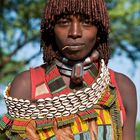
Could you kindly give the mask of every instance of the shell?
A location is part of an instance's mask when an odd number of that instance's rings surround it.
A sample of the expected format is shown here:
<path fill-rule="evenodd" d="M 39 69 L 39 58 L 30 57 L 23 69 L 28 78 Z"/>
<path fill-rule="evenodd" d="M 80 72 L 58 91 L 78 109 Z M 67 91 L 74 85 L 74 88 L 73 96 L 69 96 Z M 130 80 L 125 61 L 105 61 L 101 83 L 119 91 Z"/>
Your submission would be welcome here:
<path fill-rule="evenodd" d="M 53 105 L 53 106 L 58 105 L 58 107 L 61 103 L 61 101 L 57 100 L 59 101 L 54 102 Z"/>
<path fill-rule="evenodd" d="M 80 102 L 84 105 L 85 105 L 89 102 L 88 101 L 87 99 L 83 100 Z"/>
<path fill-rule="evenodd" d="M 32 114 L 31 117 L 32 119 L 36 119 L 37 117 L 37 115 Z"/>
<path fill-rule="evenodd" d="M 100 85 L 102 81 L 102 79 L 100 78 L 98 78 L 97 81 L 98 84 Z"/>
<path fill-rule="evenodd" d="M 56 102 L 55 104 L 54 102 L 54 106 L 57 108 L 61 106 L 61 103 L 60 102 Z"/>
<path fill-rule="evenodd" d="M 95 87 L 94 87 L 96 91 L 99 87 L 99 86 L 97 83 Z"/>
<path fill-rule="evenodd" d="M 93 101 L 94 105 L 95 104 L 99 101 L 98 100 L 96 97 Z"/>
<path fill-rule="evenodd" d="M 30 101 L 29 100 L 25 100 L 24 103 L 26 105 L 30 105 Z"/>
<path fill-rule="evenodd" d="M 6 94 L 4 94 L 4 99 L 7 100 L 7 98 L 8 98 Z"/>
<path fill-rule="evenodd" d="M 74 93 L 70 93 L 67 95 L 68 99 L 71 99 L 75 97 L 75 94 Z"/>
<path fill-rule="evenodd" d="M 15 114 L 18 119 L 20 116 L 20 115 L 17 111 Z"/>
<path fill-rule="evenodd" d="M 60 97 L 56 96 L 52 99 L 54 103 L 57 102 L 59 102 L 59 98 Z"/>
<path fill-rule="evenodd" d="M 45 98 L 45 102 L 47 103 L 51 103 L 52 101 L 52 99 L 50 98 Z"/>
<path fill-rule="evenodd" d="M 70 104 L 69 103 L 66 107 L 67 112 L 68 111 L 72 109 L 74 107 Z"/>
<path fill-rule="evenodd" d="M 108 69 L 104 68 L 101 69 L 104 76 L 107 76 Z M 103 78 L 104 78 L 104 77 L 103 76 Z"/>
<path fill-rule="evenodd" d="M 40 112 L 40 110 L 39 109 L 35 109 L 33 112 L 34 115 L 38 115 Z"/>
<path fill-rule="evenodd" d="M 105 89 L 103 86 L 100 90 L 102 94 Z"/>
<path fill-rule="evenodd" d="M 58 118 L 62 117 L 62 114 L 59 112 L 58 111 L 55 115 L 56 118 Z"/>
<path fill-rule="evenodd" d="M 13 110 L 8 109 L 10 110 L 8 110 L 9 114 L 15 113 L 13 111 Z"/>
<path fill-rule="evenodd" d="M 84 93 L 88 94 L 92 89 L 90 88 L 86 88 L 84 91 Z"/>
<path fill-rule="evenodd" d="M 104 77 L 104 73 L 101 73 L 100 76 L 102 79 Z"/>
<path fill-rule="evenodd" d="M 23 114 L 25 114 L 25 110 L 24 109 L 20 109 L 20 113 Z"/>
<path fill-rule="evenodd" d="M 85 92 L 81 91 L 78 91 L 74 94 L 79 97 Z"/>
<path fill-rule="evenodd" d="M 19 102 L 22 106 L 24 104 L 24 100 L 23 99 L 19 99 Z"/>
<path fill-rule="evenodd" d="M 59 106 L 61 107 L 58 107 L 57 111 L 59 112 L 63 112 L 65 109 L 65 107 L 63 106 Z"/>
<path fill-rule="evenodd" d="M 45 103 L 45 99 L 38 99 L 37 102 L 39 104 L 44 104 Z"/>
<path fill-rule="evenodd" d="M 9 106 L 12 108 L 15 108 L 15 104 L 14 104 L 11 102 Z"/>
<path fill-rule="evenodd" d="M 47 115 L 49 111 L 47 110 L 49 109 L 45 109 L 41 110 L 41 111 L 43 115 Z"/>
<path fill-rule="evenodd" d="M 95 89 L 95 86 L 98 84 L 94 83 L 92 85 L 92 89 Z"/>
<path fill-rule="evenodd" d="M 62 102 L 63 101 L 67 99 L 67 95 L 63 94 L 59 96 L 59 98 Z"/>
<path fill-rule="evenodd" d="M 51 113 L 47 114 L 47 118 L 50 119 L 54 118 L 53 117 L 53 114 L 49 114 Z"/>
<path fill-rule="evenodd" d="M 16 106 L 19 110 L 21 108 L 21 104 L 16 104 Z"/>
<path fill-rule="evenodd" d="M 27 114 L 31 115 L 33 112 L 34 111 L 28 110 L 27 109 Z"/>
<path fill-rule="evenodd" d="M 95 91 L 93 89 L 89 94 L 90 98 L 91 97 L 95 96 Z"/>
<path fill-rule="evenodd" d="M 80 100 L 84 100 L 87 99 L 88 96 L 85 94 L 84 94 L 80 96 Z"/>
<path fill-rule="evenodd" d="M 91 108 L 93 106 L 93 102 L 89 102 L 86 104 L 86 108 Z"/>
<path fill-rule="evenodd" d="M 6 100 L 5 102 L 8 107 L 10 103 Z"/>
<path fill-rule="evenodd" d="M 91 96 L 90 98 L 89 96 L 89 101 L 93 102 L 93 101 L 96 97 L 95 96 Z"/>
<path fill-rule="evenodd" d="M 101 73 L 104 73 L 104 68 L 102 66 L 101 71 Z"/>
<path fill-rule="evenodd" d="M 36 109 L 36 105 L 33 104 L 29 106 L 29 109 L 32 111 Z"/>
<path fill-rule="evenodd" d="M 14 104 L 17 104 L 18 103 L 18 99 L 16 98 L 14 98 L 13 101 Z"/>
<path fill-rule="evenodd" d="M 8 110 L 12 110 L 13 112 L 13 108 L 9 106 L 8 109 Z"/>
<path fill-rule="evenodd" d="M 103 84 L 104 90 L 106 87 L 107 86 L 105 82 Z"/>
<path fill-rule="evenodd" d="M 13 111 L 16 112 L 19 110 L 16 108 L 14 108 Z"/>
<path fill-rule="evenodd" d="M 30 107 L 27 105 L 23 105 L 22 108 L 26 110 Z"/>
<path fill-rule="evenodd" d="M 78 112 L 78 108 L 76 107 L 75 107 L 71 109 L 70 112 L 72 114 L 74 114 Z"/>
<path fill-rule="evenodd" d="M 69 111 L 65 111 L 62 113 L 62 117 L 63 115 L 65 117 L 70 115 L 70 112 Z"/>
<path fill-rule="evenodd" d="M 25 119 L 30 119 L 32 117 L 30 115 L 26 114 L 25 117 Z"/>
<path fill-rule="evenodd" d="M 79 106 L 82 104 L 80 102 L 76 102 L 73 106 L 79 108 Z"/>
<path fill-rule="evenodd" d="M 15 113 L 13 112 L 12 112 L 9 114 L 13 117 L 15 117 Z"/>
<path fill-rule="evenodd" d="M 38 109 L 42 110 L 40 109 L 44 109 L 45 105 L 44 107 L 44 104 L 40 103 L 42 104 L 38 104 L 37 108 L 38 106 Z"/>
<path fill-rule="evenodd" d="M 42 119 L 46 116 L 43 114 L 38 114 L 38 118 L 41 119 Z"/>
<path fill-rule="evenodd" d="M 96 95 L 97 98 L 99 99 L 101 97 L 102 93 L 100 92 L 99 91 Z"/>
<path fill-rule="evenodd" d="M 54 105 L 51 103 L 47 103 L 45 106 L 45 108 L 49 109 Z"/>
<path fill-rule="evenodd" d="M 79 111 L 84 111 L 86 108 L 86 106 L 82 105 L 79 107 Z"/>
<path fill-rule="evenodd" d="M 78 102 L 78 98 L 77 97 L 73 97 L 75 98 L 72 98 L 70 102 L 73 104 L 77 102 Z"/>
<path fill-rule="evenodd" d="M 90 57 L 89 57 L 85 59 L 86 63 L 91 63 L 91 61 Z"/>
<path fill-rule="evenodd" d="M 62 100 L 62 105 L 66 106 L 67 105 L 71 102 L 68 100 L 64 100 L 63 102 Z"/>
<path fill-rule="evenodd" d="M 53 108 L 49 108 L 51 109 L 49 110 L 51 114 L 55 114 L 57 111 L 58 110 L 54 107 L 51 107 Z"/>
<path fill-rule="evenodd" d="M 20 118 L 24 118 L 26 116 L 24 114 L 20 114 Z"/>
<path fill-rule="evenodd" d="M 7 99 L 9 102 L 10 104 L 12 101 L 12 97 L 8 97 Z"/>
<path fill-rule="evenodd" d="M 107 86 L 110 82 L 110 79 L 108 78 L 109 79 L 105 80 L 107 84 Z"/>
<path fill-rule="evenodd" d="M 101 64 L 103 68 L 105 65 L 105 63 L 103 59 L 101 59 Z"/>

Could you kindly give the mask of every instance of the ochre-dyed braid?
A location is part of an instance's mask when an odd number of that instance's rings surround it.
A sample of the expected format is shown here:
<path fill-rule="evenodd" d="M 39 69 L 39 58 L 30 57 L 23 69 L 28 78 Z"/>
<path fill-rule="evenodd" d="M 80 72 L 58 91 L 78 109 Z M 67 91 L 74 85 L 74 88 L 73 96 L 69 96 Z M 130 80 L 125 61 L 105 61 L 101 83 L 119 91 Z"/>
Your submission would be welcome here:
<path fill-rule="evenodd" d="M 53 31 L 56 21 L 64 14 L 73 14 L 88 15 L 96 26 L 97 26 L 98 30 L 98 37 L 99 39 L 98 44 L 98 48 L 97 48 L 100 53 L 100 57 L 104 59 L 107 64 L 110 56 L 110 51 L 108 43 L 109 25 L 109 20 L 107 11 L 106 6 L 104 0 L 47 0 L 43 15 L 41 23 L 41 46 L 43 49 L 43 58 L 46 63 L 51 64 L 55 57 L 55 53 L 57 50 L 57 48 L 55 44 L 53 43 L 55 42 L 54 39 Z"/>

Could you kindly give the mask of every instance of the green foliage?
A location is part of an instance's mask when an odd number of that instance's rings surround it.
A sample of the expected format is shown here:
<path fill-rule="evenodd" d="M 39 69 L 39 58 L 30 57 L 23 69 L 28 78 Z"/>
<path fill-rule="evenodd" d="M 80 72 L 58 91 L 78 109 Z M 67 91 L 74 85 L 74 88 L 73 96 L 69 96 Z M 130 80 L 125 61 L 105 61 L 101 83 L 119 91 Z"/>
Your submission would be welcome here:
<path fill-rule="evenodd" d="M 32 59 L 37 56 L 40 52 L 39 51 L 34 54 L 33 54 L 28 58 L 22 59 L 17 59 L 17 54 L 25 48 L 25 47 L 30 45 L 35 46 L 34 44 L 38 42 L 39 42 L 39 36 L 40 17 L 42 16 L 42 12 L 41 14 L 43 8 L 44 2 L 43 0 L 38 1 L 38 0 L 33 1 L 29 0 L 14 0 L 10 1 L 6 0 L 1 3 L 0 8 L 0 20 L 2 24 L 0 24 L 0 43 L 1 41 L 0 48 L 0 53 L 1 57 L 0 62 L 0 67 L 1 71 L 0 76 L 0 80 L 2 83 L 6 83 L 12 79 L 14 75 L 22 70 L 30 61 Z"/>
<path fill-rule="evenodd" d="M 136 127 L 136 140 L 140 140 L 140 122 L 137 122 Z"/>
<path fill-rule="evenodd" d="M 113 9 L 109 11 L 109 12 L 111 19 L 111 32 L 110 36 L 111 38 L 112 47 L 114 50 L 118 47 L 127 52 L 128 56 L 129 57 L 133 60 L 138 60 L 140 57 L 139 53 L 140 51 L 140 42 L 139 38 L 140 34 L 140 4 L 138 1 L 134 0 L 118 0 L 116 4 L 113 8 Z M 130 46 L 132 47 L 127 47 Z"/>
<path fill-rule="evenodd" d="M 18 58 L 16 57 L 19 56 L 19 52 L 22 52 L 25 47 L 31 47 L 36 48 L 36 44 L 39 44 L 40 41 L 40 34 L 39 30 L 40 26 L 40 20 L 45 2 L 44 0 L 14 0 L 8 1 L 10 0 L 5 0 L 0 2 L 0 22 L 1 20 L 0 29 L 0 57 L 1 55 L 0 64 L 0 82 L 5 83 L 9 82 L 14 77 L 12 76 L 24 69 L 27 64 L 34 58 L 40 54 L 39 50 L 36 52 L 32 52 L 30 57 L 24 56 L 26 57 Z M 120 50 L 124 50 L 127 54 L 129 58 L 131 58 L 134 62 L 140 58 L 139 51 L 140 53 L 140 43 L 139 39 L 140 33 L 140 4 L 138 0 L 106 0 L 108 6 L 111 24 L 111 29 L 110 40 L 113 53 L 115 53 L 117 48 L 120 48 Z"/>

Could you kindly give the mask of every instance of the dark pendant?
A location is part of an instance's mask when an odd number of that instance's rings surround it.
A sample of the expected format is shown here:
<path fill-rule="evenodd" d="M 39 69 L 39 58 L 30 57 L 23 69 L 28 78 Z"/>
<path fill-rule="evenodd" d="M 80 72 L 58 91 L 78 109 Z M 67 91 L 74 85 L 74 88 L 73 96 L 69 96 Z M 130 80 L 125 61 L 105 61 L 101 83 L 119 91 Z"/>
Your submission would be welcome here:
<path fill-rule="evenodd" d="M 74 84 L 80 84 L 83 80 L 84 69 L 83 68 L 83 63 L 78 63 L 74 65 L 72 69 L 71 80 Z"/>

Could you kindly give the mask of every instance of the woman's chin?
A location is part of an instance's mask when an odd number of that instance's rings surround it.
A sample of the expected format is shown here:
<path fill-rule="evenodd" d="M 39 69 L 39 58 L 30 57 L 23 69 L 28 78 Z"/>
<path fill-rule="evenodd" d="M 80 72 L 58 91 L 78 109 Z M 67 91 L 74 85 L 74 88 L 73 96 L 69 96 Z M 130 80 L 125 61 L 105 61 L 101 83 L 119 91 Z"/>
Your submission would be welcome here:
<path fill-rule="evenodd" d="M 80 55 L 73 54 L 75 55 L 70 55 L 64 56 L 68 59 L 74 61 L 78 61 L 83 60 L 84 57 L 83 56 L 79 54 Z"/>

